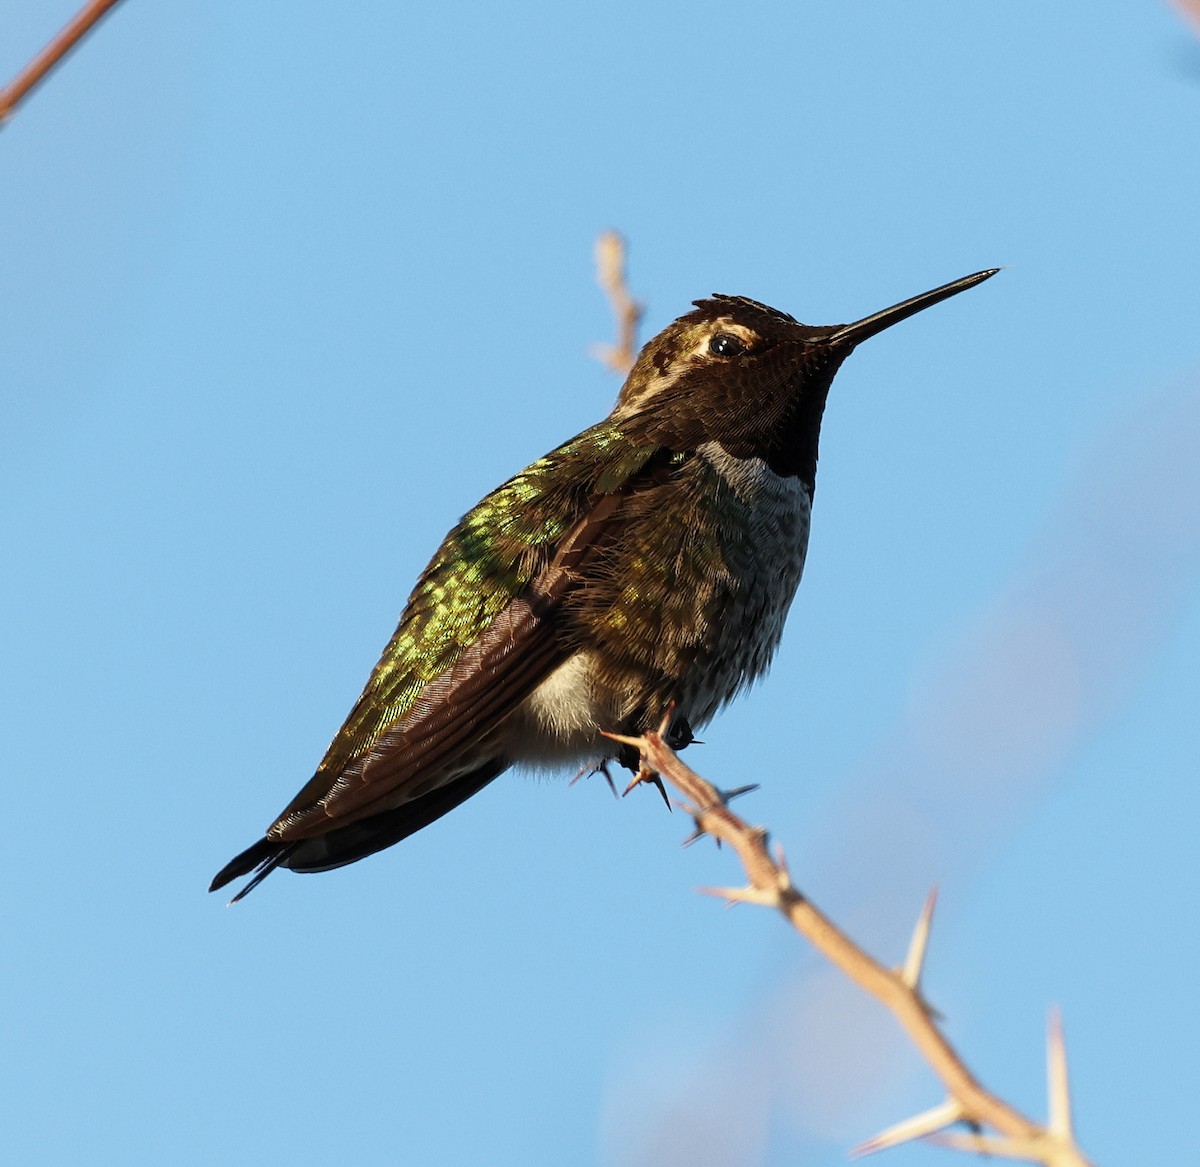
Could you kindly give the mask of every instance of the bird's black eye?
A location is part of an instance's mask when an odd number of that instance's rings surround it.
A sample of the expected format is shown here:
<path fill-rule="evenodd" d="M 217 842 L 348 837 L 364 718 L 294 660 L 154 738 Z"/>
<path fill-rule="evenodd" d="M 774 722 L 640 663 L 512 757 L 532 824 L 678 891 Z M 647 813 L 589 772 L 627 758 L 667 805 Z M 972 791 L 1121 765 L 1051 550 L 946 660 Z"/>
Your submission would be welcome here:
<path fill-rule="evenodd" d="M 710 341 L 709 350 L 713 355 L 725 358 L 734 358 L 745 354 L 748 350 L 746 345 L 737 338 L 730 334 L 721 332 L 714 335 Z"/>

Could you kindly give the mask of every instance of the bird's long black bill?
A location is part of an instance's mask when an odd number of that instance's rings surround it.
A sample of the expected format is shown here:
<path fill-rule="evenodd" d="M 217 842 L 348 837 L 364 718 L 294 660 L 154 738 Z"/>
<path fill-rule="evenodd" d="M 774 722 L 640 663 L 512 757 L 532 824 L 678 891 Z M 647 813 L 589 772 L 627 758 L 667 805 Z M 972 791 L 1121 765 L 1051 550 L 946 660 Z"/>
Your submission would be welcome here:
<path fill-rule="evenodd" d="M 827 338 L 827 342 L 856 345 L 901 321 L 919 312 L 980 283 L 995 275 L 1001 269 L 988 269 L 965 277 L 904 301 L 853 323 L 845 325 Z"/>

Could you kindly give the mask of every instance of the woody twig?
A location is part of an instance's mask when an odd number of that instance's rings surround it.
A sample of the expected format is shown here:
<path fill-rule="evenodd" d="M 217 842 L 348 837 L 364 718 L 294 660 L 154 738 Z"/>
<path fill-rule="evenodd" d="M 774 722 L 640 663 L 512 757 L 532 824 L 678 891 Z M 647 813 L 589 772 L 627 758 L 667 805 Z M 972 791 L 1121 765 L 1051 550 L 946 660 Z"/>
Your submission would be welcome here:
<path fill-rule="evenodd" d="M 666 723 L 658 731 L 636 738 L 613 738 L 638 750 L 645 770 L 659 775 L 684 795 L 683 809 L 695 819 L 697 831 L 729 845 L 740 858 L 750 882 L 745 887 L 703 889 L 731 903 L 744 902 L 774 908 L 844 974 L 888 1008 L 945 1087 L 948 1098 L 933 1108 L 896 1124 L 858 1146 L 854 1153 L 862 1156 L 922 1137 L 969 1152 L 1058 1167 L 1091 1167 L 1075 1139 L 1071 1114 L 1065 1045 L 1058 1015 L 1052 1013 L 1048 1033 L 1048 1117 L 1045 1123 L 1036 1122 L 983 1086 L 945 1035 L 939 1018 L 923 997 L 921 979 L 936 899 L 932 892 L 920 913 L 904 964 L 889 969 L 863 950 L 801 893 L 792 880 L 781 847 L 772 854 L 765 829 L 751 826 L 728 808 L 729 797 L 684 765 L 663 739 Z"/>

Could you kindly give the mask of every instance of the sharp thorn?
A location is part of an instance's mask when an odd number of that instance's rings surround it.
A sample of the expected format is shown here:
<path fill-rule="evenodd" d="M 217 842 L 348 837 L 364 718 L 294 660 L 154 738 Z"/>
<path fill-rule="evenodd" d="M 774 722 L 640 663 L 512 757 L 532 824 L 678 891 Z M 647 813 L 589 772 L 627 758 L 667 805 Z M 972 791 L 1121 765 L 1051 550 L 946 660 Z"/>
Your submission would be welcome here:
<path fill-rule="evenodd" d="M 906 959 L 901 972 L 901 979 L 913 992 L 918 992 L 929 939 L 933 914 L 937 899 L 937 889 L 936 884 L 929 892 L 912 934 Z"/>
<path fill-rule="evenodd" d="M 680 843 L 684 847 L 690 846 L 708 833 L 702 825 L 700 812 L 685 800 L 676 800 L 673 805 L 690 817 L 693 823 L 693 831 Z"/>
<path fill-rule="evenodd" d="M 1047 1028 L 1048 1127 L 1049 1132 L 1059 1139 L 1068 1142 L 1073 1140 L 1073 1124 L 1069 1082 L 1069 1072 L 1061 1012 L 1055 1007 L 1050 1010 Z"/>
<path fill-rule="evenodd" d="M 660 775 L 656 772 L 647 768 L 643 765 L 622 793 L 622 797 L 627 796 L 637 785 L 648 784 L 655 786 L 659 792 L 668 810 L 672 810 L 672 805 Z"/>
<path fill-rule="evenodd" d="M 726 805 L 733 800 L 746 794 L 756 791 L 760 788 L 760 784 L 754 783 L 733 788 L 732 790 L 720 792 L 722 802 Z"/>
<path fill-rule="evenodd" d="M 740 903 L 748 903 L 757 905 L 775 907 L 778 903 L 778 894 L 771 891 L 761 889 L 751 886 L 742 888 L 701 887 L 697 890 L 702 894 L 723 899 L 729 904 Z"/>
<path fill-rule="evenodd" d="M 632 790 L 645 781 L 649 780 L 650 771 L 643 766 L 624 789 L 621 793 L 622 798 L 626 797 Z"/>
<path fill-rule="evenodd" d="M 636 748 L 640 751 L 646 740 L 642 737 L 633 737 L 619 734 L 603 730 L 600 730 L 600 735 L 616 742 Z"/>
<path fill-rule="evenodd" d="M 897 1123 L 851 1150 L 851 1157 L 861 1157 L 929 1135 L 962 1120 L 963 1116 L 962 1106 L 957 1100 L 949 1099 L 941 1104 L 926 1111 Z"/>
<path fill-rule="evenodd" d="M 606 760 L 592 766 L 583 765 L 569 782 L 569 786 L 573 787 L 585 777 L 589 778 L 597 773 L 602 774 L 614 797 L 620 799 L 611 773 Z"/>
<path fill-rule="evenodd" d="M 656 772 L 647 780 L 657 788 L 668 811 L 673 811 L 671 800 L 666 790 L 661 776 Z"/>

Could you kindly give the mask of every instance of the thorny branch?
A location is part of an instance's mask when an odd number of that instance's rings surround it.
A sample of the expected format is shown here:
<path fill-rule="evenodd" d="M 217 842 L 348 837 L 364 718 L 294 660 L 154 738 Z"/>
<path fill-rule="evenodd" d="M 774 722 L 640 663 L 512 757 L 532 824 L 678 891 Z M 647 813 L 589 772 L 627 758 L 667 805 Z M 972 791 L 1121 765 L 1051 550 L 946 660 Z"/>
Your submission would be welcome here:
<path fill-rule="evenodd" d="M 894 969 L 883 966 L 846 935 L 797 889 L 791 878 L 780 847 L 773 858 L 765 829 L 752 827 L 729 809 L 728 797 L 683 764 L 662 738 L 667 724 L 639 738 L 613 737 L 639 750 L 642 761 L 641 780 L 660 775 L 684 795 L 683 809 L 695 819 L 697 830 L 731 846 L 743 863 L 750 885 L 743 888 L 703 889 L 730 902 L 746 902 L 775 908 L 835 966 L 890 1010 L 947 1089 L 948 1099 L 932 1109 L 897 1124 L 854 1149 L 860 1156 L 923 1137 L 957 1149 L 1056 1167 L 1091 1167 L 1076 1141 L 1072 1126 L 1065 1047 L 1058 1014 L 1051 1014 L 1047 1043 L 1049 1114 L 1045 1125 L 1034 1121 L 982 1086 L 943 1033 L 937 1016 L 921 995 L 920 978 L 935 904 L 931 893 L 918 921 L 904 966 Z M 963 1123 L 967 1130 L 949 1130 Z"/>
<path fill-rule="evenodd" d="M 0 91 L 0 129 L 4 125 L 24 99 L 98 23 L 98 21 L 121 0 L 89 0 L 53 41 L 46 46 L 7 87 Z"/>
<path fill-rule="evenodd" d="M 602 233 L 596 241 L 595 250 L 597 281 L 608 298 L 614 315 L 616 327 L 616 345 L 593 345 L 593 355 L 612 370 L 624 376 L 632 369 L 638 350 L 638 328 L 645 308 L 630 295 L 626 280 L 626 241 L 618 232 L 610 230 Z"/>

